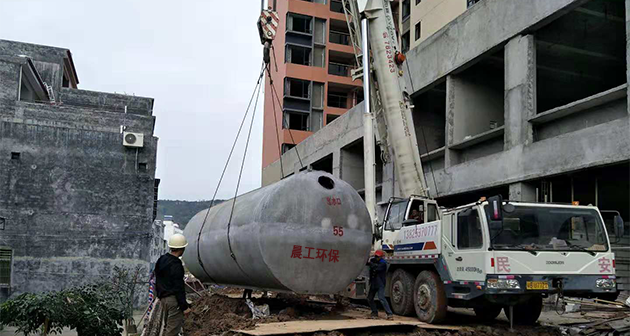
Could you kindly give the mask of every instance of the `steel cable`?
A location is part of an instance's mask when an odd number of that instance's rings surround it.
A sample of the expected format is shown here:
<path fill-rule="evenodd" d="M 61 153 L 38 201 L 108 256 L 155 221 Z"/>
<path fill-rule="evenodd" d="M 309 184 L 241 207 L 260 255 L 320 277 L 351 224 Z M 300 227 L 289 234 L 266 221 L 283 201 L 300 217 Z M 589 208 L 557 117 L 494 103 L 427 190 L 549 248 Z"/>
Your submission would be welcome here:
<path fill-rule="evenodd" d="M 225 164 L 221 175 L 213 196 L 210 206 L 206 212 L 204 219 L 201 226 L 199 230 L 197 241 L 197 258 L 199 263 L 205 274 L 209 277 L 211 281 L 218 285 L 219 285 L 210 275 L 207 271 L 202 260 L 200 256 L 200 245 L 201 235 L 205 226 L 210 210 L 214 205 L 218 191 L 220 187 L 226 172 L 241 132 L 244 125 L 251 106 L 251 104 L 257 92 L 260 93 L 261 79 L 263 78 L 265 65 L 263 61 L 260 73 L 258 77 L 257 82 L 240 125 L 236 136 Z M 228 240 L 229 243 L 229 237 Z"/>

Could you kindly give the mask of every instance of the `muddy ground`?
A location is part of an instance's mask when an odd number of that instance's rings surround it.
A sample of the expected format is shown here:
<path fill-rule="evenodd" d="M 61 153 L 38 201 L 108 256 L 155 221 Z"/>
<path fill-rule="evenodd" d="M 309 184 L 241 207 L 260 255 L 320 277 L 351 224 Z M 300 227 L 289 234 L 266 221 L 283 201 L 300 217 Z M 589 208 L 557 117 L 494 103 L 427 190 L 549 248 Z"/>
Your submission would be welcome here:
<path fill-rule="evenodd" d="M 352 311 L 353 316 L 361 317 L 369 315 L 367 307 L 346 301 L 341 305 L 336 304 L 327 297 L 306 298 L 302 296 L 281 294 L 270 298 L 256 298 L 252 300 L 256 306 L 267 304 L 270 309 L 270 317 L 254 320 L 251 312 L 244 299 L 234 297 L 240 294 L 232 289 L 219 294 L 206 294 L 193 302 L 192 312 L 186 319 L 184 330 L 186 336 L 200 336 L 213 335 L 238 336 L 230 330 L 248 330 L 253 329 L 256 323 L 282 322 L 300 320 L 348 319 L 347 314 L 339 315 L 344 311 Z M 499 319 L 490 325 L 480 325 L 472 315 L 464 311 L 450 311 L 446 324 L 464 326 L 464 329 L 458 331 L 440 330 L 428 330 L 407 326 L 393 326 L 375 328 L 316 333 L 312 336 L 420 336 L 453 336 L 457 335 L 468 336 L 476 335 L 485 336 L 556 336 L 563 335 L 562 331 L 555 327 L 544 326 L 524 327 L 516 327 L 511 331 L 506 320 Z"/>

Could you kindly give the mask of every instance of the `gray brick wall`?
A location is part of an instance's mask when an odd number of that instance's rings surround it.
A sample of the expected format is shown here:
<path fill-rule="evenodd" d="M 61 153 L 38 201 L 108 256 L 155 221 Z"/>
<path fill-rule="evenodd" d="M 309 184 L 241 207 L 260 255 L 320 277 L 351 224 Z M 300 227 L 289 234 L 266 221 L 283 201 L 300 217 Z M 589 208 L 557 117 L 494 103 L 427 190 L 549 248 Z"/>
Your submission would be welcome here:
<path fill-rule="evenodd" d="M 0 247 L 10 247 L 14 252 L 12 286 L 10 291 L 0 289 L 0 301 L 8 296 L 26 292 L 37 292 L 62 289 L 70 286 L 101 280 L 111 274 L 114 267 L 142 265 L 148 272 L 160 231 L 153 224 L 154 192 L 157 139 L 153 134 L 155 120 L 152 115 L 153 99 L 81 90 L 63 89 L 54 93 L 60 102 L 56 105 L 16 102 L 20 68 L 19 59 L 13 62 L 10 56 L 27 51 L 37 55 L 38 68 L 46 69 L 48 78 L 61 78 L 61 69 L 54 60 L 59 59 L 59 48 L 49 48 L 50 55 L 46 55 L 46 47 L 29 45 L 12 49 L 16 44 L 0 40 L 0 217 L 6 218 L 5 228 L 0 233 Z M 126 125 L 127 131 L 144 133 L 144 147 L 137 149 L 123 146 L 120 125 Z M 129 102 L 128 114 L 119 108 L 121 102 Z M 142 289 L 138 300 L 146 292 Z"/>

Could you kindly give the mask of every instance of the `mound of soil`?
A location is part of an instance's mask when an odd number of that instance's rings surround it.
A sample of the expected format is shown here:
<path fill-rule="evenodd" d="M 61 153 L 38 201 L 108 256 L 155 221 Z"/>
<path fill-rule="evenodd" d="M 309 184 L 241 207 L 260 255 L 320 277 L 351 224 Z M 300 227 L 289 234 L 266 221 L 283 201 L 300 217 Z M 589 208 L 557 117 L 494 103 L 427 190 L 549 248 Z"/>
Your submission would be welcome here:
<path fill-rule="evenodd" d="M 255 324 L 250 310 L 243 299 L 230 298 L 220 295 L 206 295 L 192 303 L 191 313 L 185 318 L 184 329 L 186 335 L 195 336 L 202 336 L 219 334 L 226 331 L 234 329 L 240 329 L 244 330 L 253 328 Z"/>

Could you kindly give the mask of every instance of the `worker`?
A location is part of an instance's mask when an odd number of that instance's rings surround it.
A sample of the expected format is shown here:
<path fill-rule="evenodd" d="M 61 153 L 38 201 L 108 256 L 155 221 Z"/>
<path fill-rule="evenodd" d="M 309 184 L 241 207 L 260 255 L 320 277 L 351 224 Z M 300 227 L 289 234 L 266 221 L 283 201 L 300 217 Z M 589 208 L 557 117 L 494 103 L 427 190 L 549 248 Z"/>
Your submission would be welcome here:
<path fill-rule="evenodd" d="M 190 307 L 186 300 L 185 286 L 184 281 L 184 269 L 180 258 L 183 254 L 185 249 L 188 244 L 186 238 L 181 234 L 173 234 L 170 238 L 168 244 L 170 252 L 163 255 L 157 261 L 154 272 L 156 276 L 156 292 L 162 306 L 162 315 L 164 330 L 164 336 L 177 336 L 181 331 L 184 321 L 184 317 L 190 313 Z"/>
<path fill-rule="evenodd" d="M 369 261 L 370 271 L 370 287 L 368 297 L 368 302 L 372 312 L 371 315 L 372 318 L 378 318 L 378 310 L 374 300 L 375 295 L 378 294 L 378 298 L 387 313 L 387 319 L 389 320 L 393 319 L 393 313 L 385 297 L 384 289 L 385 290 L 387 267 L 387 263 L 385 259 L 383 259 L 384 253 L 382 250 L 376 250 L 374 257 Z"/>
<path fill-rule="evenodd" d="M 413 219 L 417 221 L 421 224 L 422 223 L 424 223 L 424 217 L 423 213 L 418 210 L 414 209 L 411 213 L 411 219 Z"/>

